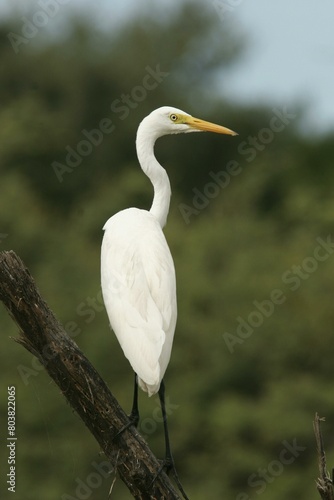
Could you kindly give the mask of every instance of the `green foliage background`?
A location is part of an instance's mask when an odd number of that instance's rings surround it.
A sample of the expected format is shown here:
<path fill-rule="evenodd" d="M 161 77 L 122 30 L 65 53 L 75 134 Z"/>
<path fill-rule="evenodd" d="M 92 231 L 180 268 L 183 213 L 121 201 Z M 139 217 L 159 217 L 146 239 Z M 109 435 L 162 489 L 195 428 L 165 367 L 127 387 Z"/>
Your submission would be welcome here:
<path fill-rule="evenodd" d="M 157 142 L 156 155 L 169 173 L 174 194 L 166 232 L 177 270 L 179 315 L 173 354 L 166 376 L 170 413 L 170 430 L 179 475 L 191 499 L 216 498 L 244 500 L 261 496 L 267 499 L 316 498 L 317 459 L 311 421 L 316 411 L 326 416 L 325 431 L 328 463 L 333 464 L 334 393 L 333 389 L 334 367 L 332 356 L 334 271 L 332 252 L 322 261 L 310 261 L 320 238 L 325 241 L 332 236 L 334 204 L 333 136 L 312 138 L 301 135 L 302 108 L 294 111 L 296 117 L 267 143 L 246 153 L 241 144 L 259 136 L 275 114 L 271 108 L 234 108 L 218 93 L 219 81 L 237 63 L 245 44 L 245 36 L 227 23 L 222 23 L 213 9 L 184 1 L 181 7 L 163 16 L 153 9 L 106 34 L 84 20 L 70 19 L 62 36 L 53 38 L 42 30 L 15 54 L 7 33 L 21 33 L 22 22 L 15 18 L 0 26 L 0 94 L 1 250 L 14 249 L 29 267 L 43 296 L 98 370 L 126 411 L 131 407 L 132 373 L 109 327 L 100 297 L 99 258 L 103 222 L 117 211 L 132 205 L 150 209 L 152 187 L 137 165 L 134 140 L 139 121 L 154 108 L 170 104 L 238 131 L 238 139 L 207 134 L 167 137 Z M 1 312 L 1 394 L 2 434 L 6 428 L 6 386 L 17 386 L 17 498 L 25 500 L 79 498 L 77 487 L 94 472 L 93 462 L 103 461 L 96 443 L 34 358 L 11 340 L 18 330 L 2 307 Z M 90 131 L 107 117 L 115 127 L 72 171 L 64 173 L 59 181 L 52 165 L 56 162 L 65 164 L 66 146 L 76 149 L 83 136 L 82 129 Z M 141 394 L 142 418 L 141 430 L 158 456 L 163 457 L 163 433 L 157 410 L 158 400 Z M 249 327 L 246 337 L 237 336 L 237 325 L 257 310 L 255 302 L 269 301 L 274 289 L 280 289 L 285 302 L 269 306 L 268 317 L 260 313 L 259 326 Z M 141 100 L 133 99 L 135 86 L 141 86 L 149 67 L 169 74 Z M 221 173 L 232 159 L 239 164 L 239 172 L 224 185 L 211 187 L 210 172 Z M 104 478 L 86 498 L 107 499 L 112 478 Z M 125 94 L 132 97 L 125 120 L 111 105 Z M 287 442 L 300 448 L 293 460 L 282 464 L 279 458 Z M 1 491 L 6 492 L 7 449 L 1 444 Z M 111 498 L 127 499 L 129 495 L 118 479 Z M 185 221 L 184 205 L 191 209 Z M 226 342 L 226 331 L 235 341 Z"/>

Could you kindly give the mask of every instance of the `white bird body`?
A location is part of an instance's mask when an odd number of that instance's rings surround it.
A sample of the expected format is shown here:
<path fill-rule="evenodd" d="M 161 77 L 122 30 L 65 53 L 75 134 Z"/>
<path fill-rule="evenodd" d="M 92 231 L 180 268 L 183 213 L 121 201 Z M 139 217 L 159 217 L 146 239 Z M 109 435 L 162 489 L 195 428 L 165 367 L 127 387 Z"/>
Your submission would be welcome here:
<path fill-rule="evenodd" d="M 154 189 L 154 198 L 150 211 L 131 208 L 122 211 L 110 218 L 104 226 L 105 232 L 102 245 L 101 264 L 102 292 L 110 323 L 125 354 L 137 376 L 140 387 L 150 395 L 158 392 L 170 358 L 177 315 L 175 270 L 172 257 L 162 229 L 165 225 L 169 209 L 171 192 L 169 180 L 166 172 L 153 155 L 155 140 L 163 135 L 207 130 L 218 133 L 236 135 L 232 130 L 195 118 L 179 109 L 165 106 L 155 110 L 142 121 L 138 129 L 136 142 L 138 159 L 142 169 L 152 182 Z"/>
<path fill-rule="evenodd" d="M 160 224 L 154 215 L 147 211 L 134 208 L 130 208 L 120 212 L 109 219 L 104 227 L 105 233 L 102 246 L 102 260 L 104 272 L 102 272 L 102 290 L 111 325 L 127 359 L 138 376 L 139 386 L 150 395 L 154 394 L 158 391 L 170 358 L 177 314 L 175 270 L 171 254 Z"/>

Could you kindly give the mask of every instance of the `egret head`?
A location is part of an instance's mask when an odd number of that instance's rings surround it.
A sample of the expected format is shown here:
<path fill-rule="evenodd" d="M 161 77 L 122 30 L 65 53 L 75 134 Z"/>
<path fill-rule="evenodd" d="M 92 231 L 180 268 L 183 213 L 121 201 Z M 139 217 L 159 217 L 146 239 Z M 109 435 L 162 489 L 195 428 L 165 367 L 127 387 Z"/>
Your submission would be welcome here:
<path fill-rule="evenodd" d="M 183 133 L 203 131 L 207 131 L 221 134 L 225 134 L 235 136 L 237 133 L 225 127 L 196 118 L 181 110 L 173 107 L 165 106 L 157 109 L 150 113 L 142 122 L 140 126 L 152 135 L 154 139 L 165 135 Z"/>

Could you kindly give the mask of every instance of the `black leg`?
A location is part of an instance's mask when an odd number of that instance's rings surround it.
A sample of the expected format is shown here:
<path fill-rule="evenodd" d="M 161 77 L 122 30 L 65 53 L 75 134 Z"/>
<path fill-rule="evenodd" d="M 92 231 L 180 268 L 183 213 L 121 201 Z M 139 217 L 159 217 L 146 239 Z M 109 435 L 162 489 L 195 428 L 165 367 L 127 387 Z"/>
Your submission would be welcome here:
<path fill-rule="evenodd" d="M 171 451 L 168 429 L 167 421 L 167 417 L 165 405 L 165 387 L 164 382 L 162 379 L 158 394 L 160 402 L 163 420 L 165 439 L 165 448 L 166 452 L 165 455 L 165 459 L 162 467 L 157 474 L 159 474 L 163 467 L 164 469 L 165 467 L 167 475 L 171 471 L 172 471 L 176 483 L 182 495 L 185 500 L 189 500 L 186 494 L 183 489 L 182 485 L 177 474 L 173 457 Z"/>
<path fill-rule="evenodd" d="M 138 384 L 137 375 L 135 372 L 134 383 L 134 388 L 133 403 L 131 412 L 129 416 L 129 418 L 132 424 L 136 427 L 138 426 L 139 420 L 138 396 Z"/>
<path fill-rule="evenodd" d="M 127 429 L 131 426 L 133 425 L 137 428 L 139 421 L 138 397 L 138 385 L 137 376 L 135 372 L 134 383 L 134 391 L 132 409 L 130 415 L 128 415 L 129 419 L 129 423 L 122 427 L 113 438 L 113 440 L 115 440 Z"/>
<path fill-rule="evenodd" d="M 159 396 L 160 404 L 162 413 L 164 429 L 165 441 L 165 460 L 164 465 L 167 473 L 174 467 L 174 461 L 172 456 L 169 438 L 166 409 L 165 408 L 165 387 L 164 382 L 162 379 L 158 394 Z"/>

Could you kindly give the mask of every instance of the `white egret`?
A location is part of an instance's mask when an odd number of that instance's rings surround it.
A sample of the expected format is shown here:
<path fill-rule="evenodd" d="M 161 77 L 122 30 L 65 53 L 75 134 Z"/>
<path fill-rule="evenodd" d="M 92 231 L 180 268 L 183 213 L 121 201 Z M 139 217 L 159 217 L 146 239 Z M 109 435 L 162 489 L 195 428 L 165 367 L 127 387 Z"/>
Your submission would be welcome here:
<path fill-rule="evenodd" d="M 175 469 L 169 443 L 164 398 L 164 387 L 163 378 L 170 358 L 177 314 L 175 270 L 172 257 L 162 229 L 165 225 L 169 210 L 171 191 L 169 179 L 165 169 L 159 164 L 154 155 L 154 144 L 159 137 L 170 134 L 186 133 L 198 131 L 208 131 L 223 134 L 238 135 L 230 129 L 198 119 L 176 108 L 164 106 L 155 110 L 140 123 L 137 134 L 136 144 L 138 160 L 143 171 L 149 177 L 154 189 L 153 203 L 149 211 L 136 208 L 125 209 L 110 218 L 104 226 L 104 232 L 101 257 L 101 276 L 103 297 L 111 326 L 121 346 L 135 373 L 135 385 L 133 406 L 130 417 L 133 424 L 138 425 L 139 417 L 137 400 L 138 386 L 150 396 L 158 392 L 163 416 L 166 446 L 165 467 Z"/>

